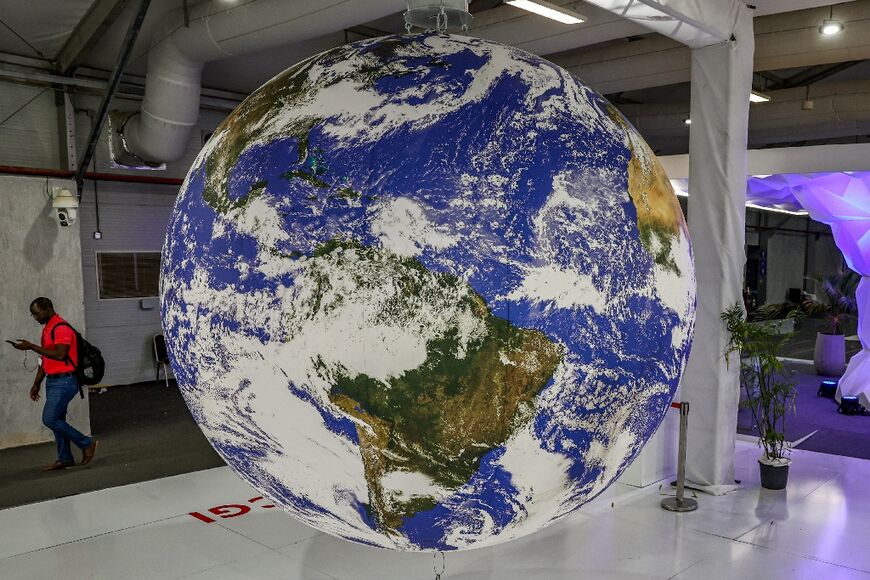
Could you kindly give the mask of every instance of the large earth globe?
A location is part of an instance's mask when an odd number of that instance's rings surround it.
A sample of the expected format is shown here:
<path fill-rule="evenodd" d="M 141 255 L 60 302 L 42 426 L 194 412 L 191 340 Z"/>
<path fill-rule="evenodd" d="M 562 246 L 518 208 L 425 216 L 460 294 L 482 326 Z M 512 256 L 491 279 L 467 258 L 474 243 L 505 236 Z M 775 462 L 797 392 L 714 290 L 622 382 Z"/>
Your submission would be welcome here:
<path fill-rule="evenodd" d="M 491 545 L 534 532 L 589 502 L 621 474 L 661 423 L 683 372 L 693 333 L 695 298 L 693 262 L 682 211 L 661 165 L 637 132 L 611 104 L 558 66 L 526 52 L 481 39 L 430 34 L 389 36 L 336 47 L 286 70 L 254 92 L 215 131 L 191 167 L 172 213 L 163 254 L 161 286 L 163 326 L 178 384 L 195 420 L 226 463 L 263 494 L 305 523 L 330 534 L 364 544 L 406 550 L 452 550 Z"/>

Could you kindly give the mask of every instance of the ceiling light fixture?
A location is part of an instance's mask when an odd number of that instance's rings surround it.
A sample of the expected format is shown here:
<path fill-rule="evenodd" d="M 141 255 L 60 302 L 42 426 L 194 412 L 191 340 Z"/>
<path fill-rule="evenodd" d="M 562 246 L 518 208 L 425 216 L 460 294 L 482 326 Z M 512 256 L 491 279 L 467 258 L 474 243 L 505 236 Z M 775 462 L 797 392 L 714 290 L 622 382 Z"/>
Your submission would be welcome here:
<path fill-rule="evenodd" d="M 831 5 L 828 19 L 824 19 L 822 25 L 818 28 L 820 34 L 828 36 L 837 34 L 844 30 L 844 25 L 841 21 L 833 19 L 833 5 Z"/>
<path fill-rule="evenodd" d="M 550 3 L 543 0 L 506 0 L 507 4 L 565 24 L 578 24 L 586 21 L 585 17 L 574 11 Z"/>
<path fill-rule="evenodd" d="M 765 206 L 747 202 L 745 207 L 752 209 L 768 212 L 796 216 L 808 216 L 809 212 L 802 210 L 790 210 L 772 206 Z"/>
<path fill-rule="evenodd" d="M 691 123 L 691 119 L 689 118 L 685 118 L 683 121 L 684 124 L 686 125 L 690 125 Z"/>
<path fill-rule="evenodd" d="M 767 212 L 794 216 L 805 217 L 809 215 L 807 211 L 802 209 L 798 210 L 794 210 L 788 209 L 774 205 L 761 205 L 747 201 L 745 205 L 746 208 Z M 688 186 L 688 180 L 684 179 L 668 179 L 676 196 L 689 199 Z"/>
<path fill-rule="evenodd" d="M 819 32 L 824 35 L 833 35 L 838 33 L 842 31 L 844 27 L 843 23 L 837 20 L 825 19 L 823 22 L 822 26 L 819 27 Z"/>
<path fill-rule="evenodd" d="M 751 103 L 757 103 L 766 102 L 770 101 L 770 97 L 766 95 L 759 92 L 753 90 L 750 94 L 749 99 Z"/>

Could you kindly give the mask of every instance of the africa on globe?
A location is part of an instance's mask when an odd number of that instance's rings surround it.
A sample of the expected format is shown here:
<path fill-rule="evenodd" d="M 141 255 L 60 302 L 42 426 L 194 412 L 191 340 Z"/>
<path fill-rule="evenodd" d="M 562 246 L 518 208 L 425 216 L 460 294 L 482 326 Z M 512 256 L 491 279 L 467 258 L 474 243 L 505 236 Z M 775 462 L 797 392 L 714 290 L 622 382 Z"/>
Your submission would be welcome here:
<path fill-rule="evenodd" d="M 178 383 L 193 416 L 215 449 L 238 474 L 300 520 L 330 534 L 369 545 L 406 550 L 453 550 L 488 546 L 534 532 L 592 500 L 623 472 L 660 424 L 675 393 L 689 353 L 695 314 L 695 284 L 691 250 L 681 209 L 659 162 L 632 126 L 606 100 L 556 65 L 523 51 L 481 39 L 427 33 L 377 38 L 333 48 L 282 72 L 247 98 L 216 130 L 192 166 L 173 210 L 163 254 L 161 284 L 162 323 Z"/>

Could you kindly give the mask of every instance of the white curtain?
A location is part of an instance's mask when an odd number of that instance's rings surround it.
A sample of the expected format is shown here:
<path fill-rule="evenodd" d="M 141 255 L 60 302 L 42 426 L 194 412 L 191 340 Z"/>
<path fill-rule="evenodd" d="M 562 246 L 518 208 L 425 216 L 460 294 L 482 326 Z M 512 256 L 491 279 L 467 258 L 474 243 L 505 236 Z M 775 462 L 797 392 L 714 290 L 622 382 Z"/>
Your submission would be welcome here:
<path fill-rule="evenodd" d="M 697 321 L 692 351 L 681 386 L 682 398 L 690 403 L 687 455 L 687 479 L 715 493 L 733 488 L 737 409 L 739 397 L 738 360 L 732 360 L 727 365 L 724 355 L 728 339 L 719 313 L 736 303 L 741 303 L 744 265 L 745 207 L 748 115 L 754 47 L 751 11 L 742 6 L 734 31 L 735 40 L 692 50 L 691 91 L 691 114 L 688 223 L 694 250 L 698 291 Z"/>

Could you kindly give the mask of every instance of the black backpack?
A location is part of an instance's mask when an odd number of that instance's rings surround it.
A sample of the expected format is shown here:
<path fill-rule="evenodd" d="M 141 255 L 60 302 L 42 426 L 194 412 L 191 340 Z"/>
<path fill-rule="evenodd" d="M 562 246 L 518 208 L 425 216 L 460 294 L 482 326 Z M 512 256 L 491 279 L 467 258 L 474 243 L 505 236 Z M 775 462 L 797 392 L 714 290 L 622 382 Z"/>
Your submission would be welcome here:
<path fill-rule="evenodd" d="M 54 330 L 60 326 L 68 326 L 74 333 L 77 341 L 78 365 L 74 364 L 68 356 L 66 361 L 75 367 L 75 371 L 79 384 L 79 389 L 80 397 L 84 398 L 83 390 L 80 385 L 93 385 L 98 383 L 102 380 L 105 370 L 105 362 L 100 350 L 83 338 L 80 333 L 67 322 L 60 322 L 53 327 L 51 333 L 51 338 L 54 342 Z"/>

